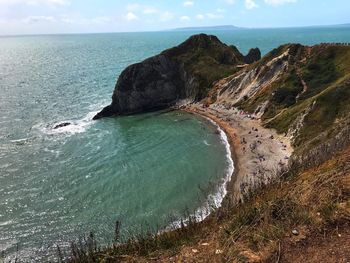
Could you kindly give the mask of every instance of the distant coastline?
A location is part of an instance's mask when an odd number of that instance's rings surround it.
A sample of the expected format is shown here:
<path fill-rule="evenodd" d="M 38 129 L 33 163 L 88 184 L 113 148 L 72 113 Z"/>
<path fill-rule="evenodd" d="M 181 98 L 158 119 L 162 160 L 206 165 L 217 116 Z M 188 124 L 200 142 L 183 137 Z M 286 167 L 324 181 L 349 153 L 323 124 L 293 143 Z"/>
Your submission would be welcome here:
<path fill-rule="evenodd" d="M 345 28 L 350 27 L 350 23 L 343 23 L 345 24 L 323 25 L 309 25 L 297 26 L 275 27 L 242 27 L 230 25 L 206 26 L 175 28 L 166 28 L 158 30 L 134 31 L 115 31 L 97 32 L 91 31 L 93 32 L 65 32 L 51 33 L 21 34 L 0 34 L 0 38 L 13 37 L 39 36 L 45 36 L 68 35 L 84 35 L 107 34 L 118 34 L 145 33 L 168 32 L 195 32 L 218 31 L 232 31 L 253 30 L 276 29 L 276 30 L 281 29 L 289 29 L 326 28 Z"/>
<path fill-rule="evenodd" d="M 217 26 L 213 26 L 195 27 L 185 27 L 172 29 L 171 31 L 194 31 L 210 30 L 214 30 L 218 31 L 223 30 L 237 30 L 246 29 L 248 28 L 234 26 L 232 25 L 221 25 Z"/>

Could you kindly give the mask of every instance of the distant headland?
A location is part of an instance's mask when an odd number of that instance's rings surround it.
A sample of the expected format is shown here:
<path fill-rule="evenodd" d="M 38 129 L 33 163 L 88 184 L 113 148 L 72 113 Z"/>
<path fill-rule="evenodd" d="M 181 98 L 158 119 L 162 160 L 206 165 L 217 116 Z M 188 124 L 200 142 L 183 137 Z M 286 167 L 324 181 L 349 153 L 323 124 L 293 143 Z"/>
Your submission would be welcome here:
<path fill-rule="evenodd" d="M 244 27 L 239 27 L 231 25 L 219 25 L 217 26 L 212 26 L 194 27 L 186 27 L 171 29 L 174 31 L 208 31 L 213 30 L 218 31 L 223 30 L 235 30 L 244 29 Z"/>

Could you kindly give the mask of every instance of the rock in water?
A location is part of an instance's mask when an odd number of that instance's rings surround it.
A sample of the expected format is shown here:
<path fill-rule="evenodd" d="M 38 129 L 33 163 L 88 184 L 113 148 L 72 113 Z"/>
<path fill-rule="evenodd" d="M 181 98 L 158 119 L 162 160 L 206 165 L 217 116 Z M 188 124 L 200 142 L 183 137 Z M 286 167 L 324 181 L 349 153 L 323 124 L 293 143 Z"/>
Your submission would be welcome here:
<path fill-rule="evenodd" d="M 71 125 L 72 124 L 68 122 L 64 122 L 62 123 L 61 123 L 57 125 L 54 126 L 54 129 L 57 129 Z"/>
<path fill-rule="evenodd" d="M 207 96 L 209 90 L 213 82 L 234 73 L 238 70 L 237 65 L 244 63 L 244 57 L 234 46 L 228 46 L 220 41 L 217 37 L 203 34 L 193 36 L 178 46 L 164 51 L 158 55 L 147 59 L 140 63 L 133 64 L 125 69 L 121 74 L 117 82 L 112 98 L 112 103 L 94 116 L 95 120 L 104 117 L 108 117 L 116 115 L 124 115 L 156 110 L 166 108 L 173 105 L 180 100 L 185 99 L 197 101 Z"/>

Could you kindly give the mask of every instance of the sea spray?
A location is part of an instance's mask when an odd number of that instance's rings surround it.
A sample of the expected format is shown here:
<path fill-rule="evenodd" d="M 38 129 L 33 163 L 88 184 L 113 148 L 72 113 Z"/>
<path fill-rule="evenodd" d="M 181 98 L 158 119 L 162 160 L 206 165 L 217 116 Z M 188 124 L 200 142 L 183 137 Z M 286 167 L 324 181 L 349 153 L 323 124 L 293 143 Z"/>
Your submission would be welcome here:
<path fill-rule="evenodd" d="M 83 118 L 75 120 L 74 119 L 70 120 L 66 120 L 58 121 L 52 124 L 45 124 L 41 123 L 34 126 L 33 128 L 38 128 L 41 132 L 45 134 L 52 135 L 59 134 L 72 135 L 85 132 L 91 125 L 94 121 L 92 120 L 95 115 L 100 111 L 95 109 L 97 109 L 101 108 L 107 103 L 105 99 L 103 102 L 95 105 L 92 106 L 94 107 L 90 107 L 88 108 L 94 109 L 86 114 Z M 61 127 L 59 127 L 61 123 L 65 123 L 68 124 Z"/>

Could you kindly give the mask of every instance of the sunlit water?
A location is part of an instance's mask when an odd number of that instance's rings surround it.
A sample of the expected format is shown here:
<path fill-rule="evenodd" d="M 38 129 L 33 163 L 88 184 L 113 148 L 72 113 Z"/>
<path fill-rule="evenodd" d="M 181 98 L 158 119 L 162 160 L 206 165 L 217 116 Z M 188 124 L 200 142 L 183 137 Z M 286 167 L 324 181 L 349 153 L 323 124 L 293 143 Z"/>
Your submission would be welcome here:
<path fill-rule="evenodd" d="M 17 255 L 25 261 L 31 261 L 55 254 L 57 244 L 64 247 L 71 241 L 93 230 L 101 244 L 110 242 L 113 238 L 115 220 L 121 220 L 124 237 L 131 233 L 138 233 L 146 228 L 164 227 L 177 220 L 187 212 L 206 215 L 206 208 L 218 205 L 224 193 L 223 186 L 232 167 L 224 137 L 212 123 L 199 117 L 182 112 L 163 112 L 95 121 L 90 121 L 94 113 L 109 103 L 116 79 L 122 70 L 128 65 L 160 52 L 185 40 L 192 32 L 150 33 L 0 37 L 0 257 L 5 256 L 9 260 Z M 213 32 L 226 43 L 235 45 L 245 53 L 252 47 L 258 47 L 265 53 L 283 43 L 292 42 L 311 44 L 322 42 L 350 42 L 350 31 L 346 28 L 280 29 L 225 31 Z M 57 130 L 52 129 L 56 124 L 67 121 L 73 124 Z"/>

